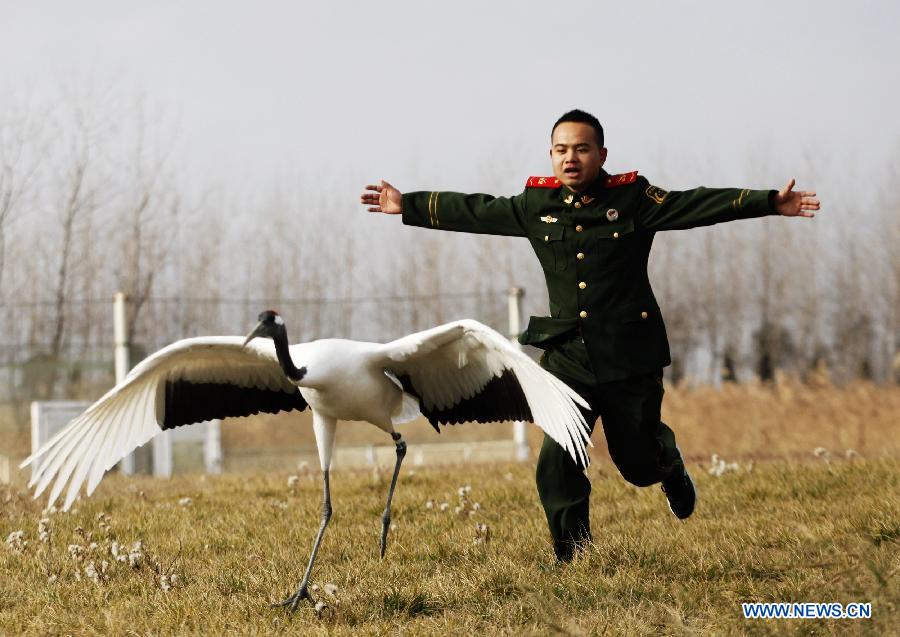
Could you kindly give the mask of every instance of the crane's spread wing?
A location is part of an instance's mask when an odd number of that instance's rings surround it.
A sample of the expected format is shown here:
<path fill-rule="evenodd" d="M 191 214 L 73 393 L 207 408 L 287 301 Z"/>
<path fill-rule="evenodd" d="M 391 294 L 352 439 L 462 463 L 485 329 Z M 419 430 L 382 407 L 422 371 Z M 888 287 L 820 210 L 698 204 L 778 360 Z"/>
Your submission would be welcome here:
<path fill-rule="evenodd" d="M 21 466 L 35 465 L 29 486 L 36 486 L 35 497 L 39 496 L 56 477 L 47 505 L 54 503 L 68 482 L 69 486 L 63 509 L 69 509 L 86 478 L 88 496 L 93 492 L 104 473 L 130 452 L 164 430 L 217 418 L 245 416 L 261 412 L 276 413 L 283 410 L 304 410 L 307 405 L 296 386 L 289 381 L 280 368 L 271 340 L 255 340 L 243 348 L 244 337 L 221 336 L 184 339 L 159 350 L 132 369 L 125 379 L 92 405 L 23 462 Z"/>
<path fill-rule="evenodd" d="M 384 367 L 398 378 L 406 391 L 418 397 L 421 411 L 437 430 L 439 423 L 450 424 L 470 421 L 487 422 L 509 420 L 522 420 L 534 422 L 584 466 L 588 463 L 584 445 L 590 445 L 589 430 L 578 405 L 587 407 L 587 403 L 567 385 L 543 369 L 496 331 L 474 320 L 462 320 L 413 334 L 384 345 Z"/>

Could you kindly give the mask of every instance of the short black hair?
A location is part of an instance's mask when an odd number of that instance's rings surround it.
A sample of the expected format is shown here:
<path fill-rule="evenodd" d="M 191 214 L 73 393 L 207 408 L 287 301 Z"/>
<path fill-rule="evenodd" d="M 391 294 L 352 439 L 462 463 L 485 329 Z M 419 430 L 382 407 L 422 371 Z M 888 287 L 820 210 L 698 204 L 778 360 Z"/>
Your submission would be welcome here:
<path fill-rule="evenodd" d="M 564 114 L 556 121 L 551 130 L 551 138 L 554 131 L 561 123 L 568 122 L 582 123 L 587 124 L 593 127 L 595 131 L 599 148 L 604 148 L 604 133 L 603 128 L 598 119 L 591 114 L 578 109 L 568 111 Z"/>

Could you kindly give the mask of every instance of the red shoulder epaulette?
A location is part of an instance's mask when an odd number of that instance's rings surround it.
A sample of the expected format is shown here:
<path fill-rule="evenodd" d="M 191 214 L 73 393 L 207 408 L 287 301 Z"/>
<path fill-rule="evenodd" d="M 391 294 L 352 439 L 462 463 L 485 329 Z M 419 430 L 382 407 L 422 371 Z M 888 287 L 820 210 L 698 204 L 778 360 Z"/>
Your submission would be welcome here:
<path fill-rule="evenodd" d="M 605 188 L 614 187 L 633 183 L 637 180 L 638 171 L 631 172 L 615 175 L 610 175 L 605 182 Z M 557 178 L 553 177 L 532 176 L 527 179 L 526 187 L 545 188 L 555 188 L 560 187 L 561 183 Z"/>
<path fill-rule="evenodd" d="M 560 187 L 561 183 L 557 178 L 553 177 L 532 176 L 527 179 L 526 187 L 549 188 L 555 188 Z"/>
<path fill-rule="evenodd" d="M 633 183 L 635 182 L 639 171 L 633 171 L 631 172 L 615 175 L 610 175 L 605 182 L 605 187 L 609 188 Z"/>

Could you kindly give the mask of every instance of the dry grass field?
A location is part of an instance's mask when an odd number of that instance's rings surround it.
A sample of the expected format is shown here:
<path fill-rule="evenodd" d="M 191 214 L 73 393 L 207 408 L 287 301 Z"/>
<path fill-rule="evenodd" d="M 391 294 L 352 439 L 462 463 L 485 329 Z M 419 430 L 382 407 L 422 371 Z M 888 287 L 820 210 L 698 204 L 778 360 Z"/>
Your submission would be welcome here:
<path fill-rule="evenodd" d="M 555 566 L 528 464 L 414 470 L 402 475 L 395 501 L 393 530 L 384 562 L 377 559 L 379 516 L 390 473 L 337 471 L 332 479 L 335 513 L 313 576 L 318 598 L 328 604 L 320 617 L 306 605 L 295 614 L 267 606 L 292 591 L 300 577 L 318 521 L 320 486 L 317 472 L 304 473 L 288 487 L 288 475 L 178 477 L 170 481 L 108 477 L 92 498 L 80 501 L 72 513 L 42 516 L 41 505 L 20 488 L 1 486 L 0 545 L 0 635 L 369 634 L 641 635 L 646 634 L 900 634 L 900 462 L 893 459 L 819 459 L 802 463 L 756 462 L 714 476 L 707 465 L 692 463 L 701 498 L 695 516 L 683 523 L 671 516 L 658 489 L 629 487 L 603 460 L 592 465 L 594 546 L 570 566 Z M 872 602 L 872 620 L 744 620 L 739 603 L 750 601 L 811 601 Z M 458 488 L 468 485 L 472 492 L 460 499 Z"/>
<path fill-rule="evenodd" d="M 45 514 L 20 483 L 0 488 L 0 635 L 127 634 L 536 634 L 900 634 L 900 387 L 857 383 L 840 388 L 787 382 L 772 386 L 668 387 L 663 418 L 675 428 L 700 492 L 698 510 L 687 523 L 673 519 L 658 488 L 640 489 L 624 483 L 606 457 L 602 435 L 595 435 L 592 512 L 595 544 L 583 557 L 565 568 L 555 565 L 533 482 L 533 464 L 403 468 L 395 502 L 393 530 L 384 562 L 377 558 L 379 518 L 389 478 L 389 470 L 335 471 L 332 482 L 335 511 L 313 578 L 328 609 L 320 616 L 306 606 L 294 615 L 267 607 L 292 591 L 300 578 L 318 522 L 321 486 L 318 471 L 308 468 L 288 487 L 289 472 L 276 473 L 261 465 L 257 473 L 211 477 L 183 475 L 167 481 L 109 475 L 93 497 L 79 502 L 71 514 Z M 303 447 L 312 443 L 305 415 L 226 421 L 222 431 L 226 450 Z M 739 603 L 751 601 L 872 602 L 872 620 L 743 620 Z M 510 436 L 509 424 L 448 428 L 440 437 L 422 422 L 403 430 L 410 443 Z M 385 444 L 384 436 L 370 426 L 351 424 L 340 428 L 339 444 Z M 22 440 L 5 439 L 14 455 L 22 455 Z M 532 448 L 540 442 L 539 431 L 530 427 Z M 457 490 L 467 484 L 472 491 L 463 502 Z"/>

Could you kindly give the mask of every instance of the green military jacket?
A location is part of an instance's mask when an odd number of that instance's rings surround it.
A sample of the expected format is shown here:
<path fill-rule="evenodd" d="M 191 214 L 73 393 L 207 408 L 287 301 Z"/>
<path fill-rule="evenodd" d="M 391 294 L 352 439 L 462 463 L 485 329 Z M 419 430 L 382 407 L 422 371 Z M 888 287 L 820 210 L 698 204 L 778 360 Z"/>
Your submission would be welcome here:
<path fill-rule="evenodd" d="M 602 174 L 585 192 L 575 193 L 552 177 L 531 177 L 522 193 L 511 197 L 445 192 L 413 192 L 402 195 L 402 218 L 407 225 L 461 232 L 528 237 L 542 266 L 549 294 L 550 317 L 532 317 L 519 342 L 547 349 L 578 332 L 583 338 L 597 382 L 606 382 L 661 369 L 671 362 L 665 326 L 648 278 L 647 265 L 653 239 L 656 231 L 682 229 L 772 214 L 770 199 L 775 191 L 699 188 L 679 192 L 662 190 L 635 172 L 618 175 Z"/>

